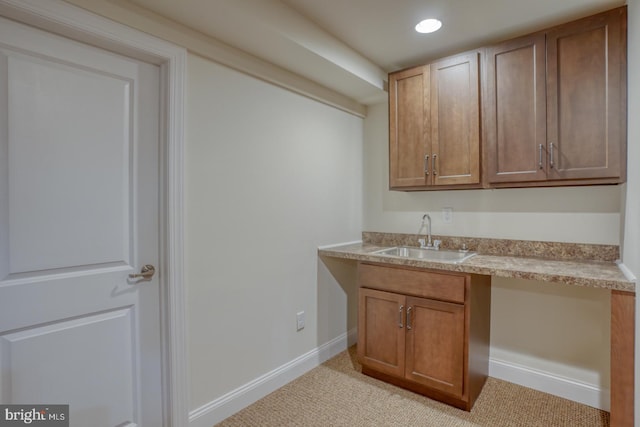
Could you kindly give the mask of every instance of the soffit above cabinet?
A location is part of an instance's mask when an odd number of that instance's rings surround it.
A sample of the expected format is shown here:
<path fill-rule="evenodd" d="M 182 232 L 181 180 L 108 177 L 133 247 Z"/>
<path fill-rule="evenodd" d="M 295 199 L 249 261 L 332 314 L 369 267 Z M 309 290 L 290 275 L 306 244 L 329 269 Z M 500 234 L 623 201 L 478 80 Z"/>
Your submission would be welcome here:
<path fill-rule="evenodd" d="M 503 0 L 432 0 L 428 1 L 410 0 L 397 1 L 387 0 L 213 0 L 113 0 L 120 3 L 131 3 L 145 8 L 217 39 L 231 46 L 295 73 L 345 95 L 363 104 L 370 104 L 386 100 L 385 84 L 387 72 L 415 65 L 456 52 L 530 32 L 625 4 L 624 0 Z M 443 29 L 429 36 L 417 34 L 412 28 L 419 20 L 431 16 L 437 17 L 443 21 Z"/>

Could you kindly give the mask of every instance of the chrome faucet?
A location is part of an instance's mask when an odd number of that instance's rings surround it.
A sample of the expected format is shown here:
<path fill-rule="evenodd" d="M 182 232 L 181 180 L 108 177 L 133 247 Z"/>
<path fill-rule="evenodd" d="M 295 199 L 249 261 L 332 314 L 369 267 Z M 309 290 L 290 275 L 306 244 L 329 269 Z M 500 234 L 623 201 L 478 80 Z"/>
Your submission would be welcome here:
<path fill-rule="evenodd" d="M 417 236 L 419 237 L 423 229 L 426 225 L 427 233 L 427 241 L 423 238 L 417 238 L 421 248 L 432 248 L 433 246 L 431 234 L 431 219 L 429 214 L 425 213 L 422 218 L 421 226 L 418 231 Z M 425 220 L 427 220 L 427 224 L 425 224 Z"/>

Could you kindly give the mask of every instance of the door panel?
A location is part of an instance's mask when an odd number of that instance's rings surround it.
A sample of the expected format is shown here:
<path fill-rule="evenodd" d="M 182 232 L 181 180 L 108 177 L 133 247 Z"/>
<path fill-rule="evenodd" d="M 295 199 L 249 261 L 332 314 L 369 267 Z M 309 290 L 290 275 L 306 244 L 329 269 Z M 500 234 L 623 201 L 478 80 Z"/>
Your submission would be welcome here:
<path fill-rule="evenodd" d="M 389 76 L 390 140 L 390 187 L 395 188 L 423 186 L 429 183 L 429 177 L 425 163 L 430 152 L 429 140 L 430 136 L 430 121 L 428 113 L 429 104 L 430 78 L 429 66 L 425 66 L 394 73 Z"/>
<path fill-rule="evenodd" d="M 406 302 L 411 314 L 407 319 L 407 353 L 406 378 L 429 386 L 436 389 L 461 397 L 463 393 L 464 365 L 464 305 L 412 297 L 408 297 Z"/>
<path fill-rule="evenodd" d="M 115 426 L 124 421 L 135 419 L 135 366 L 131 355 L 134 345 L 134 314 L 130 307 L 113 311 L 35 327 L 4 335 L 0 338 L 1 370 L 8 373 L 3 379 L 2 402 L 59 402 L 60 396 L 65 396 L 65 402 L 73 402 L 73 406 L 86 408 L 81 411 L 73 410 L 73 425 L 95 425 L 95 420 L 103 420 L 105 425 Z M 80 349 L 76 346 L 80 342 L 92 343 L 87 347 Z M 85 362 L 88 357 L 92 363 Z M 98 341 L 93 337 L 102 337 Z M 104 404 L 111 401 L 111 405 Z"/>
<path fill-rule="evenodd" d="M 0 288 L 0 402 L 15 404 L 70 404 L 71 426 L 162 426 L 159 303 L 159 277 L 140 283 L 128 281 L 128 274 L 138 272 L 144 263 L 158 266 L 158 171 L 159 68 L 0 18 L 0 91 L 7 95 L 0 102 L 0 122 L 8 132 L 0 132 Z"/>
<path fill-rule="evenodd" d="M 431 65 L 431 140 L 432 164 L 432 184 L 437 185 L 474 184 L 480 183 L 480 134 L 479 95 L 480 89 L 478 52 L 474 52 L 443 60 Z"/>
<path fill-rule="evenodd" d="M 545 180 L 547 163 L 546 134 L 545 40 L 544 33 L 509 41 L 488 49 L 486 53 L 486 126 L 487 164 L 489 182 L 516 182 Z"/>
<path fill-rule="evenodd" d="M 129 102 L 132 97 L 130 81 L 68 65 L 48 59 L 22 55 L 9 51 L 0 52 L 7 60 L 6 79 L 8 83 L 9 126 L 7 159 L 9 203 L 9 274 L 118 262 L 130 264 L 130 214 L 131 175 L 130 154 L 133 142 L 130 136 L 131 119 Z M 82 213 L 82 220 L 78 220 L 77 213 Z"/>
<path fill-rule="evenodd" d="M 403 376 L 405 364 L 404 357 L 405 336 L 404 321 L 404 296 L 397 294 L 363 288 L 359 288 L 359 295 L 358 355 L 360 362 L 364 365 L 390 375 Z"/>
<path fill-rule="evenodd" d="M 626 9 L 619 9 L 597 15 L 562 26 L 548 33 L 547 40 L 548 71 L 547 82 L 548 143 L 549 149 L 549 174 L 551 179 L 612 178 L 622 176 L 621 151 L 625 146 L 626 119 L 625 90 L 625 62 L 626 34 L 622 24 L 626 19 Z"/>

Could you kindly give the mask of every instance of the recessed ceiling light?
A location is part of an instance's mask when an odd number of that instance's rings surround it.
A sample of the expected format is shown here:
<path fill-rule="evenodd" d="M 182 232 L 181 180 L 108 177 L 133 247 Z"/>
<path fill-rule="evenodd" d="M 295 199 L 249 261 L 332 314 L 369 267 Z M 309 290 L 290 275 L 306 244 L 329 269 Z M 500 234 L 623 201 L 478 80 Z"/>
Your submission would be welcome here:
<path fill-rule="evenodd" d="M 415 26 L 415 30 L 420 33 L 431 33 L 436 31 L 441 28 L 442 22 L 437 19 L 425 19 L 419 23 Z"/>

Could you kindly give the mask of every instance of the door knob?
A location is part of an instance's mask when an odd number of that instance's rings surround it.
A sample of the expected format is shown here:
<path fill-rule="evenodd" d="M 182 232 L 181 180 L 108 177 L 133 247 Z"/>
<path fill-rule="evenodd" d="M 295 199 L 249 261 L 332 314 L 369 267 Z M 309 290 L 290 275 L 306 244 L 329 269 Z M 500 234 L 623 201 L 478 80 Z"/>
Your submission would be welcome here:
<path fill-rule="evenodd" d="M 147 264 L 148 265 L 144 265 L 141 269 L 141 272 L 136 274 L 129 274 L 128 278 L 133 279 L 140 279 L 146 281 L 150 281 L 154 275 L 155 273 L 155 268 L 153 265 Z"/>

